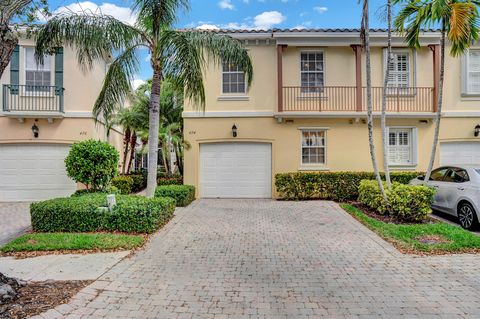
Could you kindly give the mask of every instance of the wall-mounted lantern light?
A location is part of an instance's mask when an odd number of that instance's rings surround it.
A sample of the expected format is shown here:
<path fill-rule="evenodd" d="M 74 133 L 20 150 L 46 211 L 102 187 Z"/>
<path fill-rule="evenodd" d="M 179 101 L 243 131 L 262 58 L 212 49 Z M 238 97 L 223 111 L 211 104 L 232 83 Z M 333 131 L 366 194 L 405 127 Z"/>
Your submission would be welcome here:
<path fill-rule="evenodd" d="M 232 126 L 232 135 L 234 138 L 237 137 L 237 128 L 235 124 Z"/>
<path fill-rule="evenodd" d="M 39 129 L 37 125 L 36 124 L 35 122 L 31 128 L 33 135 L 36 138 L 38 138 L 39 134 Z"/>
<path fill-rule="evenodd" d="M 480 124 L 477 124 L 475 127 L 474 132 L 474 136 L 477 137 L 480 135 Z"/>

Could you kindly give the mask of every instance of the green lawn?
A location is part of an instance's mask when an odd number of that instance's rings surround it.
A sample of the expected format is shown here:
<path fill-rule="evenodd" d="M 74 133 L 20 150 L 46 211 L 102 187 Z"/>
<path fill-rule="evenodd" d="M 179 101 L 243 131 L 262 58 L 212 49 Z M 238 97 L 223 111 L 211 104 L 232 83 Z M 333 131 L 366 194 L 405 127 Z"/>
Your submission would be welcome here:
<path fill-rule="evenodd" d="M 26 251 L 42 251 L 65 250 L 129 250 L 141 246 L 144 242 L 144 237 L 137 235 L 129 235 L 102 233 L 34 233 L 24 235 L 12 241 L 0 249 L 3 253 Z"/>
<path fill-rule="evenodd" d="M 418 253 L 447 253 L 480 252 L 480 237 L 470 232 L 458 227 L 441 222 L 430 224 L 415 224 L 401 225 L 382 222 L 368 216 L 359 209 L 349 204 L 341 204 L 342 208 L 367 227 L 386 240 L 392 243 L 403 251 Z M 436 238 L 442 242 L 436 243 L 424 243 L 419 240 L 421 238 Z"/>

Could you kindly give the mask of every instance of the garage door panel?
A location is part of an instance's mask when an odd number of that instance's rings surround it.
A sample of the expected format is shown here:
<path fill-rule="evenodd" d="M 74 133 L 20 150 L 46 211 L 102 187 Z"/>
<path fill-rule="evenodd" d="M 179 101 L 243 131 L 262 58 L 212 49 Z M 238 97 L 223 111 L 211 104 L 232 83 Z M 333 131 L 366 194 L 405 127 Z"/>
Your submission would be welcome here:
<path fill-rule="evenodd" d="M 271 198 L 271 145 L 266 143 L 214 143 L 200 145 L 200 188 L 202 197 L 227 198 Z"/>
<path fill-rule="evenodd" d="M 480 142 L 444 142 L 440 144 L 440 165 L 480 165 Z"/>
<path fill-rule="evenodd" d="M 35 145 L 23 144 L 21 145 L 0 145 L 0 181 L 0 201 L 31 201 L 40 200 L 57 197 L 68 196 L 74 192 L 76 188 L 76 183 L 67 177 L 65 167 L 64 160 L 68 153 L 69 149 L 69 145 L 52 145 L 48 144 L 40 145 Z"/>

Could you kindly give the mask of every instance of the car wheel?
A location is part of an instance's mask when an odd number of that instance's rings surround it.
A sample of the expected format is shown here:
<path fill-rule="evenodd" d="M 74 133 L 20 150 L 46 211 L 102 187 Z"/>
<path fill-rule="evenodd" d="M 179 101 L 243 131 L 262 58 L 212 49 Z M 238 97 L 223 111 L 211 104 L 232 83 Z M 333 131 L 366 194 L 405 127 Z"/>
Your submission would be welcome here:
<path fill-rule="evenodd" d="M 466 229 L 471 230 L 476 228 L 478 224 L 478 221 L 475 210 L 471 204 L 465 202 L 459 205 L 457 214 L 461 226 Z"/>

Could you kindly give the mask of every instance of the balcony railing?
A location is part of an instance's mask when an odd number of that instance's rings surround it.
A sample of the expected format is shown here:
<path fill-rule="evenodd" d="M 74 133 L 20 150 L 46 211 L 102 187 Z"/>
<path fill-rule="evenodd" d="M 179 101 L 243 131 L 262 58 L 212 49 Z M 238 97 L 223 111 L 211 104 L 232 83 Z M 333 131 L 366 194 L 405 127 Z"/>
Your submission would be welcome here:
<path fill-rule="evenodd" d="M 3 112 L 26 113 L 64 113 L 64 88 L 55 86 L 42 86 L 20 85 L 3 85 Z"/>
<path fill-rule="evenodd" d="M 283 102 L 281 111 L 288 112 L 366 112 L 367 106 L 367 102 L 366 87 L 362 87 L 361 95 L 357 100 L 357 87 L 353 86 L 335 86 L 313 87 L 291 87 L 283 87 Z M 434 89 L 430 87 L 390 87 L 387 89 L 386 110 L 388 113 L 395 112 L 400 113 L 411 112 L 434 112 Z M 374 112 L 380 112 L 382 103 L 383 87 L 372 87 L 372 103 Z"/>

